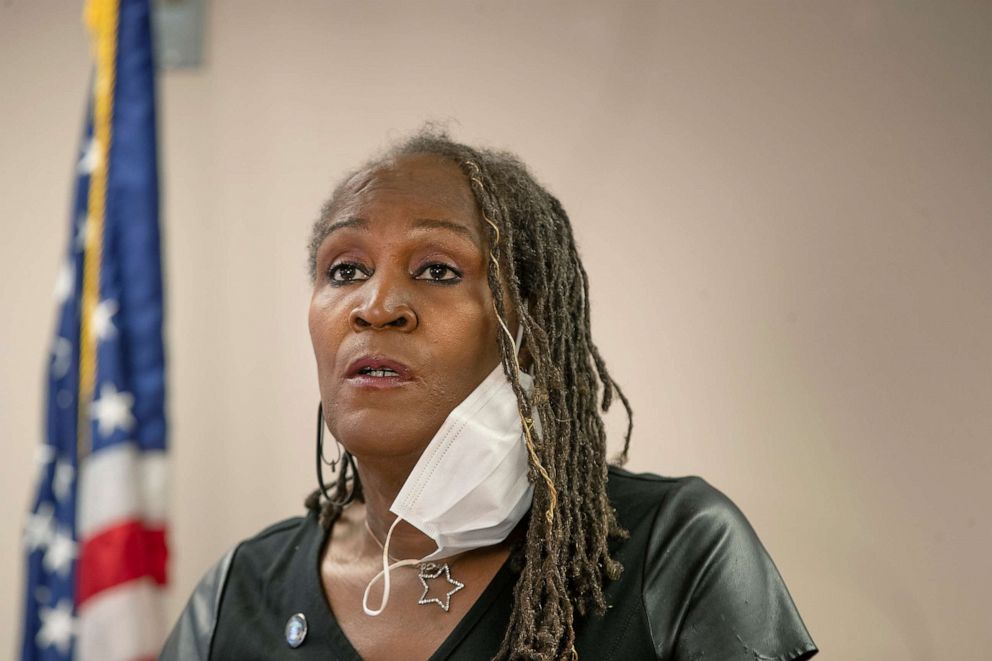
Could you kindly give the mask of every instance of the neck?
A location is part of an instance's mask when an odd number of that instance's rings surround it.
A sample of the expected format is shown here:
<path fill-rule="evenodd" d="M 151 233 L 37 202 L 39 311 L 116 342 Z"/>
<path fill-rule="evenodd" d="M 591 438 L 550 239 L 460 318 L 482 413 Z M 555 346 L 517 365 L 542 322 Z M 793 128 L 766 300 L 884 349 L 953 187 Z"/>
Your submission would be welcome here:
<path fill-rule="evenodd" d="M 357 459 L 357 469 L 362 485 L 366 508 L 365 515 L 368 530 L 380 544 L 385 542 L 388 531 L 397 517 L 389 509 L 415 464 L 417 459 L 405 460 L 393 457 L 385 459 Z M 435 551 L 437 547 L 431 538 L 403 520 L 394 528 L 390 541 L 389 556 L 398 559 L 419 559 Z"/>

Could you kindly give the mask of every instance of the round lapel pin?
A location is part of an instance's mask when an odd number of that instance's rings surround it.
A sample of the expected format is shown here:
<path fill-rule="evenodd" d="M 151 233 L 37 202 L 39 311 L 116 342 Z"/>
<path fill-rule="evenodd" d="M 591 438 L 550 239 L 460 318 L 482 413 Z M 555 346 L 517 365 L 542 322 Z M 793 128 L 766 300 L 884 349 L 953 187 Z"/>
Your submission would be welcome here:
<path fill-rule="evenodd" d="M 306 618 L 303 613 L 295 613 L 288 620 L 285 627 L 285 635 L 287 644 L 292 648 L 298 648 L 304 641 L 307 634 L 307 623 Z"/>

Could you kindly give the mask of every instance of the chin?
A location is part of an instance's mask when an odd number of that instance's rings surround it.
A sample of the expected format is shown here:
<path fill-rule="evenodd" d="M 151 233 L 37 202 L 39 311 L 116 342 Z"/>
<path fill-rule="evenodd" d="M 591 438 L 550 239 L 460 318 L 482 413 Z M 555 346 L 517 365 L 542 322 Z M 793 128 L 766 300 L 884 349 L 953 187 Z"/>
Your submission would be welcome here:
<path fill-rule="evenodd" d="M 440 425 L 411 424 L 413 415 L 394 409 L 363 408 L 346 412 L 336 411 L 333 423 L 329 421 L 329 429 L 336 440 L 355 457 L 399 457 L 420 454 L 433 437 Z M 422 419 L 415 422 L 423 423 Z"/>

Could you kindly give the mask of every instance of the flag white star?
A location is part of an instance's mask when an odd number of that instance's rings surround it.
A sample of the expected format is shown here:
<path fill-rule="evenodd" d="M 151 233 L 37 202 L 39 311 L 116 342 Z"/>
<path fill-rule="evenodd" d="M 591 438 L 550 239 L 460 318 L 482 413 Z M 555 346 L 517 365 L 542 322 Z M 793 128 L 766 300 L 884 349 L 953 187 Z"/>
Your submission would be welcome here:
<path fill-rule="evenodd" d="M 131 411 L 133 403 L 133 396 L 126 392 L 118 392 L 114 385 L 110 383 L 104 383 L 101 388 L 100 397 L 91 404 L 91 417 L 98 422 L 99 431 L 102 436 L 109 436 L 117 428 L 129 431 L 133 426 L 135 421 Z"/>
<path fill-rule="evenodd" d="M 112 319 L 119 308 L 117 301 L 112 299 L 106 299 L 99 302 L 93 313 L 92 319 L 91 319 L 93 331 L 98 340 L 106 340 L 116 335 L 117 330 L 113 323 Z"/>
<path fill-rule="evenodd" d="M 52 370 L 53 376 L 57 379 L 64 377 L 67 373 L 71 364 L 72 352 L 72 344 L 68 339 L 61 337 L 56 337 L 52 346 Z"/>
<path fill-rule="evenodd" d="M 74 265 L 72 261 L 65 259 L 61 265 L 57 276 L 54 290 L 54 294 L 57 302 L 62 305 L 72 294 L 74 288 L 75 280 Z"/>
<path fill-rule="evenodd" d="M 54 460 L 55 456 L 55 452 L 54 448 L 46 443 L 36 446 L 34 460 L 36 464 L 39 468 L 42 468 L 50 462 Z"/>
<path fill-rule="evenodd" d="M 95 137 L 90 139 L 77 165 L 77 173 L 82 174 L 90 174 L 98 167 L 101 161 L 101 153 L 97 139 Z"/>
<path fill-rule="evenodd" d="M 49 542 L 43 558 L 43 567 L 50 572 L 55 572 L 67 577 L 73 561 L 77 555 L 77 544 L 66 531 L 57 529 Z"/>
<path fill-rule="evenodd" d="M 53 480 L 53 490 L 56 497 L 60 502 L 64 500 L 70 494 L 75 476 L 75 467 L 70 463 L 61 460 L 56 462 Z"/>
<path fill-rule="evenodd" d="M 65 656 L 69 652 L 75 628 L 75 619 L 72 614 L 72 602 L 67 599 L 61 599 L 54 609 L 43 606 L 39 607 L 39 616 L 41 620 L 41 626 L 36 636 L 36 644 L 43 649 L 53 646 L 57 648 L 60 655 Z"/>
<path fill-rule="evenodd" d="M 54 510 L 50 502 L 44 502 L 38 506 L 37 512 L 29 514 L 24 531 L 24 543 L 29 553 L 39 548 L 43 549 L 48 546 L 54 533 Z"/>

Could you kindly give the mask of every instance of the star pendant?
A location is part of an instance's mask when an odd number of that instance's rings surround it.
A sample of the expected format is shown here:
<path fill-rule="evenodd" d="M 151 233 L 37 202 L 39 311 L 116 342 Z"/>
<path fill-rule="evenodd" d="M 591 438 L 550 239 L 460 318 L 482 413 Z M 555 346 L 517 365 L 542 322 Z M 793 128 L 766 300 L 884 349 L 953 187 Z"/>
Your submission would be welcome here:
<path fill-rule="evenodd" d="M 451 596 L 463 588 L 464 584 L 452 578 L 448 564 L 424 563 L 419 566 L 418 577 L 424 589 L 423 593 L 417 604 L 426 605 L 435 603 L 442 608 L 445 612 L 449 611 Z M 440 578 L 442 574 L 447 582 L 451 587 L 449 591 L 444 595 L 443 600 L 439 598 L 427 596 L 430 591 L 430 587 L 428 580 Z"/>

